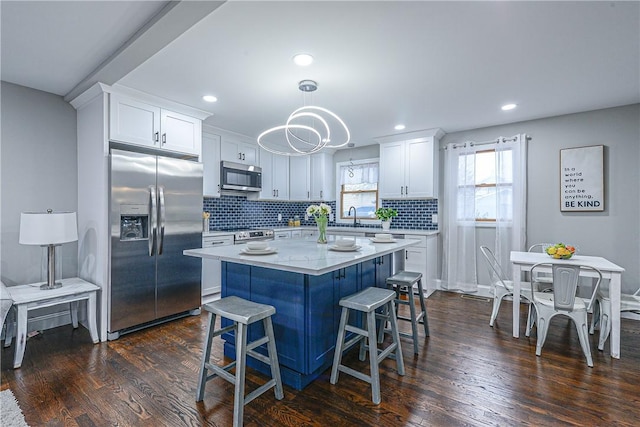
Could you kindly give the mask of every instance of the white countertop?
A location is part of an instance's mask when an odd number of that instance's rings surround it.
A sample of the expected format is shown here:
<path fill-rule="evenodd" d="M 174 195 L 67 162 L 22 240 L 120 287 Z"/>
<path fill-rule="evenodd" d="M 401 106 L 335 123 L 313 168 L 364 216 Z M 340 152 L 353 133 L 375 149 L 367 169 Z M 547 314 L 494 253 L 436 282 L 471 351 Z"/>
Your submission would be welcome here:
<path fill-rule="evenodd" d="M 269 241 L 268 246 L 276 250 L 276 254 L 262 255 L 247 255 L 240 252 L 247 247 L 243 245 L 236 245 L 212 247 L 200 249 L 192 249 L 183 251 L 184 255 L 213 259 L 298 273 L 314 275 L 320 275 L 366 261 L 381 256 L 386 255 L 419 243 L 419 240 L 409 239 L 399 239 L 391 243 L 374 243 L 368 238 L 356 238 L 356 245 L 360 246 L 360 250 L 349 252 L 341 252 L 330 250 L 334 246 L 335 236 L 328 236 L 328 244 L 318 244 L 315 238 L 288 239 Z"/>
<path fill-rule="evenodd" d="M 341 231 L 351 233 L 355 232 L 368 233 L 384 233 L 380 227 L 347 227 L 329 226 L 327 229 L 328 234 L 340 234 Z M 423 236 L 436 235 L 440 232 L 437 230 L 405 229 L 392 229 L 388 233 L 407 235 L 418 235 Z M 273 227 L 274 231 L 309 230 L 314 230 L 317 228 L 313 226 L 290 227 L 285 226 L 281 227 Z M 210 231 L 208 232 L 203 232 L 203 237 L 221 236 L 232 235 L 235 233 L 227 231 Z M 271 227 L 263 227 L 267 229 Z"/>

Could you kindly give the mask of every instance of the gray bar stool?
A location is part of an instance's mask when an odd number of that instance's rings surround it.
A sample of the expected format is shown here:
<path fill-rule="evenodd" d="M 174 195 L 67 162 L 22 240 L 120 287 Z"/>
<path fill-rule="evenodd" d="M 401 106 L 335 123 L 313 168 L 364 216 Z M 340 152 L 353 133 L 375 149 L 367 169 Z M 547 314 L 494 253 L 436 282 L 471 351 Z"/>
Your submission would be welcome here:
<path fill-rule="evenodd" d="M 395 308 L 394 301 L 396 292 L 386 289 L 371 287 L 352 295 L 342 298 L 339 303 L 342 308 L 341 317 L 330 380 L 331 384 L 336 384 L 338 380 L 339 370 L 371 384 L 372 388 L 372 400 L 374 404 L 379 404 L 381 400 L 380 393 L 379 362 L 387 357 L 395 358 L 399 375 L 405 374 L 397 323 L 395 316 Z M 392 314 L 384 317 L 390 321 L 393 343 L 383 350 L 379 350 L 377 346 L 376 319 L 376 308 L 385 307 L 385 312 Z M 367 375 L 341 364 L 342 354 L 358 343 L 361 345 L 359 357 L 361 361 L 365 361 L 365 351 L 369 350 L 370 368 L 370 375 Z M 364 329 L 348 324 L 349 310 L 355 310 L 362 313 L 366 313 L 366 324 Z M 345 343 L 346 331 L 357 335 Z M 363 343 L 368 340 L 367 346 Z"/>
<path fill-rule="evenodd" d="M 389 288 L 395 291 L 396 295 L 396 304 L 409 305 L 410 316 L 408 317 L 398 315 L 396 319 L 411 322 L 412 333 L 400 332 L 401 336 L 409 337 L 413 339 L 414 354 L 419 354 L 418 337 L 418 323 L 422 323 L 424 328 L 425 336 L 429 336 L 428 320 L 423 288 L 422 281 L 422 274 L 417 272 L 401 271 L 396 274 L 386 279 L 386 283 Z M 415 300 L 413 286 L 417 283 L 419 301 L 421 310 L 418 315 L 416 311 Z M 407 300 L 401 299 L 402 294 L 406 296 Z"/>
<path fill-rule="evenodd" d="M 233 426 L 243 426 L 243 420 L 244 406 L 271 388 L 275 386 L 275 396 L 279 401 L 284 397 L 271 318 L 275 311 L 273 306 L 251 302 L 235 296 L 229 296 L 202 306 L 209 314 L 209 321 L 206 340 L 204 345 L 196 399 L 197 403 L 203 400 L 206 382 L 218 376 L 235 385 Z M 225 366 L 221 367 L 210 363 L 212 342 L 215 337 L 232 330 L 235 332 L 236 360 Z M 245 396 L 246 355 L 270 365 L 272 379 Z M 247 331 L 248 325 L 263 320 L 265 336 L 247 344 Z M 235 323 L 215 331 L 215 326 L 216 316 L 220 316 L 231 320 Z M 268 357 L 258 353 L 252 349 L 267 343 Z M 235 366 L 235 376 L 228 371 Z M 208 370 L 214 371 L 211 375 L 207 375 Z"/>

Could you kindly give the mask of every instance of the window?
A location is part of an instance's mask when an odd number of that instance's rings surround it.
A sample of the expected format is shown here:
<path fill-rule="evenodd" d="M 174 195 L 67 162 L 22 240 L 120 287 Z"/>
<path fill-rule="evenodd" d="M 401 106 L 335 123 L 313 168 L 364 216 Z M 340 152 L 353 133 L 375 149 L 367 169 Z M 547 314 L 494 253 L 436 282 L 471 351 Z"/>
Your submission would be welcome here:
<path fill-rule="evenodd" d="M 507 221 L 512 219 L 513 189 L 513 169 L 512 150 L 504 150 L 498 151 L 491 149 L 468 154 L 461 154 L 458 159 L 458 219 L 463 220 L 475 219 L 475 221 L 495 221 L 499 216 Z"/>
<path fill-rule="evenodd" d="M 339 176 L 339 183 L 340 200 L 338 208 L 339 214 L 339 219 L 348 220 L 354 218 L 349 216 L 349 211 L 350 207 L 355 207 L 356 211 L 356 215 L 358 219 L 375 219 L 375 211 L 378 206 L 378 162 L 364 161 L 358 163 L 352 162 L 338 164 Z"/>

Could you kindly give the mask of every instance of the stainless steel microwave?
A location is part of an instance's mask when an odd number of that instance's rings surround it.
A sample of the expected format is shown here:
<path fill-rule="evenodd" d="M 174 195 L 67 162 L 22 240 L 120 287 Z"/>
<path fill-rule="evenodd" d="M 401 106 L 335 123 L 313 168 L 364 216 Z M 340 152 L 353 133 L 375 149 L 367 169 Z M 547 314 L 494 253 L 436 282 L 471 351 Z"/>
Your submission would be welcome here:
<path fill-rule="evenodd" d="M 262 171 L 260 167 L 256 166 L 225 161 L 221 161 L 221 190 L 248 191 L 261 191 L 262 187 Z"/>

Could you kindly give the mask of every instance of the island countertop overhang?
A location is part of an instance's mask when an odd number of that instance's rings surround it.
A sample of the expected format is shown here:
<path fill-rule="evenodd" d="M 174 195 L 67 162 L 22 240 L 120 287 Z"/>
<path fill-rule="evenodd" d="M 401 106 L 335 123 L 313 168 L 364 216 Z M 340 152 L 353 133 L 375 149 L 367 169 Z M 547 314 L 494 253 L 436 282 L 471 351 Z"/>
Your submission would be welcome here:
<path fill-rule="evenodd" d="M 356 238 L 356 245 L 361 246 L 357 251 L 349 252 L 334 251 L 330 249 L 333 245 L 333 239 L 326 244 L 319 244 L 312 238 L 306 239 L 288 239 L 269 241 L 269 246 L 276 250 L 276 254 L 262 255 L 246 255 L 240 252 L 247 247 L 243 245 L 226 246 L 184 250 L 184 255 L 274 269 L 278 270 L 317 276 L 402 250 L 408 247 L 418 244 L 420 240 L 410 239 L 399 239 L 391 243 L 375 243 L 367 238 Z"/>

